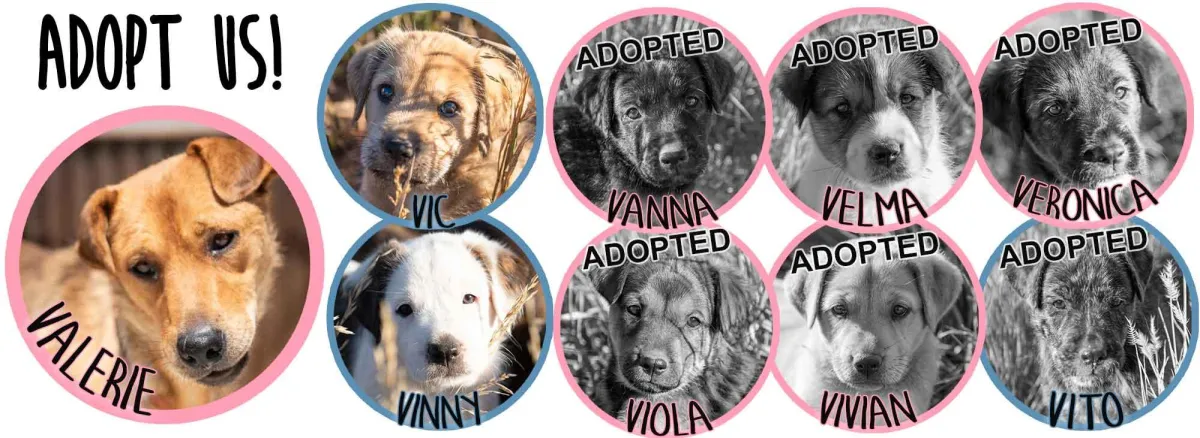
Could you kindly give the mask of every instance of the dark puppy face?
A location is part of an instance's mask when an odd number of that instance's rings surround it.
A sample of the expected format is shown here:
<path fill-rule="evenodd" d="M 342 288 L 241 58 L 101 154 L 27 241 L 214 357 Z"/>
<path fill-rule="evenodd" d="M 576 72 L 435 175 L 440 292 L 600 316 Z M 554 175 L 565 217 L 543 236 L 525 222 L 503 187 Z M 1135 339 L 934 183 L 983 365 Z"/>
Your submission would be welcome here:
<path fill-rule="evenodd" d="M 1139 125 L 1143 104 L 1154 108 L 1154 85 L 1147 69 L 1154 61 L 1155 49 L 1142 43 L 1092 48 L 1077 44 L 1068 51 L 994 63 L 987 70 L 980 86 L 986 118 L 1008 134 L 1019 148 L 1026 147 L 1041 160 L 1057 184 L 1073 186 L 1096 187 L 1125 177 L 1142 175 L 1146 170 L 1145 150 L 1139 141 Z"/>
<path fill-rule="evenodd" d="M 776 85 L 798 110 L 798 123 L 809 121 L 819 150 L 827 160 L 845 171 L 858 182 L 873 186 L 882 186 L 907 180 L 916 172 L 929 165 L 930 153 L 941 146 L 940 121 L 937 96 L 945 92 L 945 79 L 957 65 L 945 48 L 940 46 L 932 50 L 888 55 L 881 50 L 870 52 L 867 58 L 812 67 L 802 66 L 790 70 L 785 65 Z M 815 33 L 822 38 L 835 38 L 840 35 L 861 32 L 861 27 L 833 30 L 824 28 Z"/>
<path fill-rule="evenodd" d="M 1094 256 L 1088 255 L 1075 260 L 1040 264 L 1031 280 L 1026 299 L 1032 311 L 1031 319 L 1044 350 L 1043 360 L 1053 361 L 1047 369 L 1052 369 L 1058 376 L 1042 376 L 1052 382 L 1058 382 L 1067 387 L 1050 389 L 1080 393 L 1113 390 L 1131 352 L 1126 352 L 1126 329 L 1129 320 L 1134 319 L 1142 297 L 1140 270 L 1129 256 Z"/>
<path fill-rule="evenodd" d="M 602 70 L 589 71 L 575 93 L 575 101 L 593 121 L 598 129 L 611 139 L 621 157 L 630 165 L 647 184 L 667 189 L 685 186 L 692 183 L 706 169 L 708 162 L 707 130 L 714 113 L 720 108 L 729 93 L 733 77 L 733 70 L 729 63 L 715 53 L 687 58 L 660 59 L 634 64 L 624 64 Z"/>
<path fill-rule="evenodd" d="M 600 284 L 600 291 L 610 303 L 609 314 L 609 334 L 612 341 L 617 376 L 630 388 L 645 394 L 667 394 L 685 387 L 705 370 L 710 360 L 710 354 L 717 337 L 744 318 L 747 311 L 745 302 L 737 297 L 745 289 L 729 276 L 702 262 L 674 260 L 640 265 L 630 265 L 608 275 Z"/>

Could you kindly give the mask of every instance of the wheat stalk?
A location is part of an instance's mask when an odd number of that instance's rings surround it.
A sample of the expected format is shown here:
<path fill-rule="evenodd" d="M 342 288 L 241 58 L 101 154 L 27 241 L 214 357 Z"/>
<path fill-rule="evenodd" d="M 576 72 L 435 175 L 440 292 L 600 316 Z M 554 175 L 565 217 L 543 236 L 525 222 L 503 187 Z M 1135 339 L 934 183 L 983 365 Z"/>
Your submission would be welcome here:
<path fill-rule="evenodd" d="M 404 201 L 411 189 L 412 174 L 411 167 L 411 160 L 409 164 L 410 170 L 407 177 L 402 183 L 401 178 L 402 170 L 401 166 L 396 166 L 393 170 L 393 182 L 395 189 L 394 195 L 389 198 L 393 205 L 394 214 L 401 219 L 406 218 L 408 214 L 407 206 Z"/>
<path fill-rule="evenodd" d="M 494 349 L 506 336 L 517 322 L 518 317 L 525 304 L 539 291 L 540 282 L 538 276 L 534 275 L 522 294 L 516 301 L 502 320 L 500 325 L 494 332 L 489 342 L 489 349 Z"/>

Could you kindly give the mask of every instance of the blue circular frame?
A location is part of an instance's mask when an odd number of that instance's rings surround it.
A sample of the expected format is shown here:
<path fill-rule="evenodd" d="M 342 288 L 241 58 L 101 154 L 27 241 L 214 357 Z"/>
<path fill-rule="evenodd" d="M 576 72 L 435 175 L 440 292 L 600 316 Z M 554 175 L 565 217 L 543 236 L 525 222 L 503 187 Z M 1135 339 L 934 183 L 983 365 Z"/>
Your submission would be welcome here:
<path fill-rule="evenodd" d="M 333 74 L 342 58 L 352 45 L 366 32 L 384 21 L 406 13 L 432 10 L 449 12 L 469 17 L 487 26 L 494 31 L 514 50 L 529 76 L 535 100 L 535 127 L 533 143 L 529 158 L 514 183 L 492 203 L 480 210 L 459 218 L 455 218 L 456 222 L 466 224 L 485 217 L 502 204 L 521 186 L 536 161 L 541 144 L 544 128 L 544 106 L 540 84 L 533 66 L 523 50 L 505 30 L 489 19 L 475 11 L 452 5 L 436 3 L 419 3 L 401 7 L 382 13 L 357 29 L 336 52 L 323 77 L 317 102 L 316 123 L 319 131 L 318 135 L 326 163 L 343 189 L 361 206 L 375 215 L 386 220 L 392 219 L 409 228 L 416 228 L 412 219 L 401 219 L 367 202 L 346 180 L 340 169 L 335 165 L 325 132 L 325 105 L 328 95 L 328 88 Z"/>
<path fill-rule="evenodd" d="M 541 351 L 533 368 L 522 385 L 503 403 L 482 415 L 480 419 L 480 425 L 501 414 L 518 401 L 536 379 L 548 357 L 554 336 L 555 316 L 552 310 L 554 302 L 546 282 L 546 276 L 540 263 L 525 241 L 510 228 L 492 217 L 483 216 L 481 220 L 501 231 L 514 241 L 532 265 L 541 282 L 541 288 L 546 310 Z M 358 252 L 367 241 L 386 226 L 391 225 L 405 226 L 397 218 L 389 217 L 368 229 L 351 247 L 341 261 L 330 285 L 326 306 L 327 335 L 334 360 L 347 384 L 363 402 L 394 424 L 398 424 L 398 417 L 384 406 L 363 392 L 357 385 L 342 359 L 337 343 L 337 332 L 333 329 L 334 307 L 342 276 L 353 255 Z M 435 232 L 449 232 L 462 227 L 429 231 Z M 443 430 L 459 430 L 457 426 L 452 425 Z M 464 425 L 464 429 L 476 426 L 472 423 Z M 439 431 L 443 429 L 427 429 L 422 430 Z"/>
<path fill-rule="evenodd" d="M 1159 403 L 1168 397 L 1186 373 L 1196 349 L 1197 333 L 1200 322 L 1197 318 L 1198 307 L 1197 295 L 1189 268 L 1174 245 L 1156 228 L 1141 218 L 1131 217 L 1128 222 L 1143 227 L 1169 251 L 1180 270 L 1190 299 L 1190 327 L 1189 346 L 1179 370 L 1160 394 L 1143 407 L 1127 414 L 1121 426 L 1131 423 L 1153 410 Z M 1026 414 L 1044 424 L 1049 424 L 1049 418 L 1036 411 L 1017 398 L 1002 381 L 990 361 L 985 337 L 985 344 L 981 356 L 981 362 L 996 388 L 1016 407 Z M 1029 228 L 1040 222 L 1030 219 L 1006 237 L 992 254 L 984 268 L 979 281 L 986 291 L 987 278 L 1002 255 L 1003 245 L 1013 241 Z M 1061 429 L 1079 431 L 1096 431 L 1112 429 L 1102 422 L 1097 422 L 1092 429 L 1068 429 L 1064 420 L 1055 427 Z"/>

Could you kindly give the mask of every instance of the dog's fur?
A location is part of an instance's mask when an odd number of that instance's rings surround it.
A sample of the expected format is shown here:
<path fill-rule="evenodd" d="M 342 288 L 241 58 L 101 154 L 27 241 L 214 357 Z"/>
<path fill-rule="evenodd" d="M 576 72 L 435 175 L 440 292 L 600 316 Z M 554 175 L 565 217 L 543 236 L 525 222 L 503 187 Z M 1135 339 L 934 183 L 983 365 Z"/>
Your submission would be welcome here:
<path fill-rule="evenodd" d="M 282 264 L 275 226 L 269 213 L 270 196 L 266 185 L 275 173 L 270 165 L 241 142 L 226 138 L 200 138 L 190 143 L 186 152 L 145 168 L 122 182 L 96 190 L 82 210 L 80 235 L 76 248 L 48 251 L 26 244 L 21 252 L 21 279 L 28 312 L 33 318 L 61 299 L 80 323 L 81 333 L 96 337 L 89 350 L 104 348 L 133 365 L 149 366 L 157 371 L 147 385 L 155 392 L 147 406 L 153 409 L 187 408 L 211 402 L 243 386 L 270 363 L 283 346 L 273 332 L 283 329 L 272 312 L 280 304 L 272 300 L 277 268 Z M 198 336 L 215 336 L 218 340 L 201 354 L 216 353 L 200 360 L 194 357 Z M 215 243 L 231 233 L 237 233 L 222 250 Z M 134 269 L 151 268 L 154 275 L 138 275 Z M 78 376 L 88 364 L 74 363 Z"/>
<path fill-rule="evenodd" d="M 731 89 L 734 73 L 730 63 L 716 53 L 684 58 L 665 58 L 585 72 L 581 83 L 572 90 L 573 103 L 559 102 L 555 107 L 554 128 L 555 142 L 562 165 L 577 189 L 597 206 L 605 207 L 611 190 L 626 191 L 643 196 L 659 196 L 689 192 L 708 166 L 708 128 L 714 115 L 727 99 Z"/>
<path fill-rule="evenodd" d="M 502 176 L 498 159 L 510 140 L 520 145 L 518 170 L 527 162 L 532 144 L 535 117 L 531 117 L 535 102 L 529 86 L 522 90 L 521 63 L 491 46 L 476 46 L 448 33 L 392 29 L 357 52 L 346 67 L 347 85 L 356 102 L 354 120 L 366 113 L 367 131 L 361 146 L 362 179 L 359 193 L 371 204 L 387 212 L 396 213 L 396 171 L 401 184 L 411 183 L 408 199 L 420 194 L 449 195 L 442 207 L 442 217 L 452 219 L 468 215 L 490 205 L 493 187 Z M 451 101 L 458 106 L 458 113 L 441 113 L 438 108 Z M 389 99 L 382 94 L 385 87 L 392 92 Z M 526 108 L 526 113 L 514 114 L 518 108 Z M 509 183 L 515 181 L 518 171 L 512 173 Z M 521 121 L 515 128 L 514 119 Z"/>
<path fill-rule="evenodd" d="M 822 204 L 826 186 L 840 187 L 865 192 L 890 196 L 891 192 L 905 188 L 913 191 L 924 205 L 931 205 L 947 193 L 955 178 L 950 169 L 948 146 L 943 137 L 940 110 L 945 94 L 953 95 L 954 79 L 962 75 L 958 63 L 943 45 L 928 50 L 887 55 L 879 49 L 870 52 L 866 58 L 845 62 L 836 61 L 820 66 L 782 66 L 774 85 L 797 110 L 797 124 L 810 126 L 815 144 L 800 146 L 808 149 L 799 182 L 792 187 L 798 199 L 815 209 Z M 832 40 L 843 35 L 913 26 L 904 20 L 880 15 L 865 15 L 840 19 L 819 27 L 808 39 L 821 38 Z"/>
<path fill-rule="evenodd" d="M 503 320 L 510 315 L 534 275 L 529 263 L 519 254 L 477 232 L 468 230 L 460 233 L 435 232 L 406 241 L 391 240 L 385 243 L 342 283 L 342 293 L 356 292 L 356 320 L 365 331 L 354 339 L 353 376 L 360 387 L 376 398 L 388 396 L 393 388 L 380 388 L 373 350 L 377 342 L 394 340 L 397 357 L 407 379 L 406 387 L 431 395 L 451 395 L 470 392 L 496 379 L 504 370 L 507 359 L 502 350 L 503 342 L 492 342 L 496 332 L 503 329 Z M 487 409 L 498 405 L 498 397 L 488 397 L 480 390 Z M 456 358 L 444 354 L 452 347 L 458 350 Z"/>
<path fill-rule="evenodd" d="M 1140 140 L 1140 123 L 1143 106 L 1154 112 L 1157 99 L 1156 73 L 1162 63 L 1162 55 L 1147 36 L 1138 42 L 1092 48 L 1080 41 L 1065 51 L 1052 54 L 1038 53 L 1025 58 L 996 61 L 988 66 L 979 85 L 985 118 L 991 131 L 984 140 L 1012 159 L 1012 177 L 1001 183 L 1012 190 L 1021 175 L 1064 187 L 1096 187 L 1109 185 L 1144 175 L 1147 171 L 1146 151 Z"/>
<path fill-rule="evenodd" d="M 1136 350 L 1126 342 L 1127 324 L 1131 321 L 1138 324 L 1146 292 L 1146 265 L 1152 263 L 1144 252 L 1096 256 L 1085 250 L 1079 258 L 1051 263 L 1043 262 L 1037 265 L 1021 293 L 1030 313 L 1030 320 L 1038 347 L 1039 373 L 1034 408 L 1046 413 L 1050 391 L 1082 394 L 1112 392 L 1118 396 L 1126 413 L 1139 409 L 1143 404 L 1135 388 L 1138 379 Z M 1084 410 L 1076 410 L 1077 414 L 1086 415 Z"/>
<path fill-rule="evenodd" d="M 608 311 L 608 332 L 612 348 L 604 383 L 596 389 L 593 399 L 598 406 L 613 417 L 623 421 L 630 398 L 663 402 L 675 402 L 684 413 L 688 402 L 694 400 L 700 404 L 710 420 L 721 416 L 737 405 L 754 385 L 764 365 L 763 361 L 737 352 L 726 337 L 749 318 L 753 285 L 731 267 L 706 259 L 674 259 L 640 264 L 628 264 L 602 272 L 596 288 L 610 304 Z M 685 431 L 687 418 L 681 414 L 680 423 Z"/>
<path fill-rule="evenodd" d="M 945 347 L 934 333 L 939 323 L 968 284 L 956 266 L 940 254 L 913 259 L 887 261 L 878 253 L 864 265 L 837 267 L 811 273 L 802 270 L 777 282 L 777 289 L 788 303 L 781 318 L 782 330 L 778 364 L 786 384 L 810 406 L 820 406 L 825 391 L 847 394 L 876 395 L 887 399 L 889 393 L 901 398 L 903 390 L 908 392 L 918 415 L 929 409 Z M 902 316 L 894 313 L 899 306 L 905 309 Z"/>

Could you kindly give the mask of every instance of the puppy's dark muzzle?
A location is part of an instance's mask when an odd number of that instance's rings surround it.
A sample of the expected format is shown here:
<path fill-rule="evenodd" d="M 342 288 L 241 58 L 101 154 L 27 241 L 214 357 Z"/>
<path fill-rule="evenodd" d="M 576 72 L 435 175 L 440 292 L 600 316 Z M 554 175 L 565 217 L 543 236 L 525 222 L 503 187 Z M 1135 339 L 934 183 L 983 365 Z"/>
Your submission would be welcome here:
<path fill-rule="evenodd" d="M 384 151 L 397 163 L 401 163 L 406 162 L 414 158 L 418 152 L 417 148 L 417 144 L 409 139 L 398 136 L 391 136 L 383 143 Z"/>
<path fill-rule="evenodd" d="M 876 166 L 888 169 L 893 168 L 900 160 L 903 150 L 900 143 L 892 140 L 875 142 L 868 150 L 867 155 L 871 163 Z"/>

